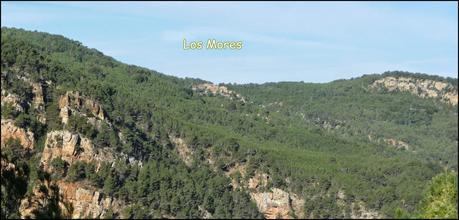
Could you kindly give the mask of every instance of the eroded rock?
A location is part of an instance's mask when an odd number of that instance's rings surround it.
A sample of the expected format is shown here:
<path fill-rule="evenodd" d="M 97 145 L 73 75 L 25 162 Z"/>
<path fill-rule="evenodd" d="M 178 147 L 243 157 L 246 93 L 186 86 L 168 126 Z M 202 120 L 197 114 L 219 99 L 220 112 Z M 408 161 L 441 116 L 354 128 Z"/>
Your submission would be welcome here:
<path fill-rule="evenodd" d="M 94 148 L 91 140 L 77 133 L 73 133 L 69 131 L 63 130 L 61 131 L 52 131 L 48 133 L 46 138 L 45 145 L 42 155 L 41 162 L 45 170 L 50 171 L 51 169 L 50 165 L 52 160 L 55 158 L 60 158 L 65 161 L 70 165 L 77 161 L 92 162 L 96 162 L 96 173 L 104 162 L 112 163 L 115 159 L 114 155 L 107 149 L 98 149 Z"/>
<path fill-rule="evenodd" d="M 87 98 L 83 96 L 77 91 L 67 91 L 64 95 L 60 97 L 58 104 L 60 109 L 60 116 L 64 124 L 67 124 L 69 117 L 73 114 L 77 114 L 89 117 L 86 113 L 88 112 L 92 114 L 96 119 L 103 121 L 106 119 L 105 112 L 102 107 L 98 103 L 91 99 Z"/>
<path fill-rule="evenodd" d="M 59 188 L 59 192 L 63 201 L 67 204 L 67 208 L 70 205 L 71 208 L 65 209 L 71 218 L 103 218 L 110 209 L 116 212 L 122 210 L 122 203 L 118 200 L 106 195 L 101 191 L 91 187 L 86 186 L 80 182 L 76 183 L 72 183 L 61 181 L 60 180 L 57 184 Z"/>
<path fill-rule="evenodd" d="M 6 142 L 10 139 L 19 139 L 20 142 L 23 147 L 27 149 L 32 150 L 34 147 L 34 138 L 33 133 L 22 128 L 20 128 L 14 125 L 14 121 L 12 120 L 3 120 L 2 118 L 1 123 L 1 148 L 5 147 Z"/>
<path fill-rule="evenodd" d="M 389 92 L 398 91 L 405 91 L 423 98 L 436 98 L 440 100 L 445 103 L 455 106 L 457 106 L 458 100 L 458 90 L 452 84 L 448 83 L 425 79 L 419 79 L 407 77 L 385 77 L 375 81 L 369 87 L 376 88 L 386 88 Z"/>
<path fill-rule="evenodd" d="M 15 94 L 8 93 L 7 91 L 2 89 L 1 92 L 1 106 L 8 104 L 12 105 L 16 110 L 16 111 L 23 112 L 24 110 L 24 109 L 21 105 L 21 101 L 19 97 Z"/>
<path fill-rule="evenodd" d="M 232 100 L 237 100 L 246 103 L 246 101 L 244 97 L 237 93 L 228 89 L 228 88 L 224 86 L 220 86 L 209 83 L 205 83 L 201 84 L 195 85 L 192 88 L 193 91 L 197 91 L 201 94 L 206 94 L 219 95 L 228 98 Z"/>
<path fill-rule="evenodd" d="M 305 212 L 304 214 L 303 208 L 305 201 L 297 195 L 293 193 L 290 193 L 278 188 L 272 188 L 266 192 L 261 190 L 267 186 L 269 179 L 269 175 L 260 172 L 256 172 L 255 176 L 249 179 L 248 188 L 253 191 L 250 194 L 251 197 L 255 202 L 259 211 L 263 214 L 265 218 L 270 219 L 280 218 L 285 219 L 290 219 L 294 217 L 303 218 L 305 217 Z"/>
<path fill-rule="evenodd" d="M 22 200 L 19 210 L 22 218 L 36 218 L 36 212 L 41 211 L 53 201 L 59 208 L 61 217 L 66 218 L 78 219 L 83 218 L 104 218 L 107 212 L 110 210 L 119 215 L 119 211 L 122 210 L 123 204 L 122 202 L 109 196 L 104 195 L 101 191 L 80 182 L 73 183 L 62 181 L 56 181 L 58 182 L 44 180 L 43 182 L 39 182 L 33 190 L 32 194 Z"/>
<path fill-rule="evenodd" d="M 46 123 L 45 105 L 43 93 L 43 88 L 41 83 L 32 83 L 31 81 L 32 91 L 33 95 L 34 93 L 33 103 L 32 101 L 33 106 L 37 113 L 37 120 L 41 122 L 42 123 Z"/>
<path fill-rule="evenodd" d="M 174 144 L 176 149 L 179 156 L 182 160 L 187 166 L 191 166 L 193 161 L 192 155 L 193 157 L 193 152 L 188 146 L 183 139 L 179 137 L 169 136 L 169 138 L 173 144 Z"/>

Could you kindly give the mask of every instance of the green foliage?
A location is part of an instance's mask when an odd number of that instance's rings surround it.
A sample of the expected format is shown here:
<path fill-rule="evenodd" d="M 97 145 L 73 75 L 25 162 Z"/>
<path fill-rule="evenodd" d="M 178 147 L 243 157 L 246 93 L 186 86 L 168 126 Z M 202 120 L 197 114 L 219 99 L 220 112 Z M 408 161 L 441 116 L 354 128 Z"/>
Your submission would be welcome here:
<path fill-rule="evenodd" d="M 60 36 L 2 27 L 2 76 L 6 90 L 20 96 L 26 110 L 22 113 L 16 113 L 10 109 L 2 110 L 2 116 L 15 118 L 18 125 L 38 132 L 37 137 L 43 138 L 45 131 L 68 129 L 93 140 L 94 145 L 99 148 L 109 148 L 125 158 L 113 164 L 103 164 L 97 173 L 93 164 L 78 162 L 68 168 L 67 179 L 71 181 L 85 181 L 103 189 L 105 193 L 133 204 L 124 210 L 127 217 L 135 218 L 172 216 L 182 218 L 201 218 L 200 208 L 204 208 L 216 218 L 258 218 L 262 217 L 246 192 L 231 189 L 229 178 L 221 174 L 237 163 L 246 165 L 246 180 L 259 171 L 270 174 L 270 185 L 291 191 L 306 198 L 306 213 L 312 212 L 317 218 L 336 218 L 349 217 L 349 206 L 344 216 L 333 195 L 340 189 L 346 192 L 346 204 L 362 200 L 369 208 L 377 210 L 387 217 L 394 217 L 395 207 L 405 206 L 396 216 L 404 216 L 403 210 L 412 212 L 420 199 L 427 182 L 445 166 L 457 171 L 457 108 L 429 99 L 420 99 L 409 94 L 370 91 L 367 86 L 382 75 L 370 75 L 350 80 L 340 80 L 324 84 L 288 83 L 269 83 L 261 85 L 226 85 L 231 89 L 243 95 L 248 101 L 244 104 L 219 96 L 202 96 L 190 90 L 193 84 L 205 82 L 198 79 L 179 79 L 140 67 L 123 64 L 94 50 Z M 91 125 L 84 116 L 72 115 L 65 127 L 60 121 L 58 104 L 59 96 L 70 90 L 80 92 L 101 104 L 112 124 L 98 127 Z M 33 100 L 31 89 L 16 76 L 30 77 L 33 81 L 49 81 L 50 85 L 45 92 L 47 124 L 42 127 L 36 121 L 34 114 L 26 103 Z M 182 137 L 194 153 L 192 167 L 188 167 L 179 159 L 168 137 L 173 135 Z M 413 151 L 392 149 L 381 142 L 368 140 L 368 134 L 374 139 L 393 138 L 409 143 Z M 398 72 L 383 75 L 407 75 L 449 82 L 457 86 L 457 80 Z M 217 173 L 206 162 L 209 158 L 216 161 Z M 43 179 L 47 175 L 38 170 L 31 174 Z M 328 123 L 332 127 L 337 129 L 323 128 Z M 129 161 L 142 161 L 142 167 L 135 162 Z M 56 167 L 62 167 L 61 162 L 56 162 Z"/>
<path fill-rule="evenodd" d="M 51 167 L 52 167 L 54 172 L 53 173 L 54 178 L 60 179 L 61 178 L 65 176 L 66 168 L 67 170 L 68 165 L 65 161 L 60 158 L 54 158 L 51 162 Z"/>
<path fill-rule="evenodd" d="M 25 194 L 27 190 L 28 178 L 30 170 L 26 161 L 27 153 L 17 139 L 9 139 L 2 148 L 1 153 L 2 172 L 1 173 L 1 219 L 18 218 L 20 217 L 18 212 L 20 201 Z"/>
<path fill-rule="evenodd" d="M 69 118 L 66 128 L 72 131 L 82 134 L 86 137 L 91 138 L 95 138 L 97 134 L 97 130 L 89 123 L 88 124 L 87 118 L 77 115 L 71 115 Z"/>
<path fill-rule="evenodd" d="M 87 164 L 85 162 L 77 161 L 69 167 L 68 171 L 67 178 L 69 181 L 73 182 L 85 179 L 87 177 L 86 168 Z"/>
<path fill-rule="evenodd" d="M 11 104 L 7 103 L 5 103 L 5 104 L 1 106 L 1 117 L 7 119 L 13 119 L 17 117 L 18 113 L 15 108 Z"/>
<path fill-rule="evenodd" d="M 458 185 L 457 181 L 458 177 L 456 172 L 449 171 L 441 174 L 433 178 L 429 186 L 426 194 L 424 198 L 421 203 L 421 205 L 419 217 L 428 219 L 449 218 L 458 218 Z"/>

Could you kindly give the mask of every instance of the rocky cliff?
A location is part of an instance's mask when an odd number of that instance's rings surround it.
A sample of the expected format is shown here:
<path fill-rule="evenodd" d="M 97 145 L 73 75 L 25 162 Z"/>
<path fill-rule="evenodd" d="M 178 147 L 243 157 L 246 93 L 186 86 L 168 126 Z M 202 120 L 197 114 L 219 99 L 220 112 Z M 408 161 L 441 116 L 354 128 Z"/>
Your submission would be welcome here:
<path fill-rule="evenodd" d="M 268 174 L 257 171 L 254 176 L 245 181 L 247 173 L 246 172 L 246 164 L 235 163 L 227 166 L 226 168 L 225 175 L 231 179 L 231 184 L 234 190 L 245 190 L 249 191 L 251 199 L 255 202 L 259 211 L 263 214 L 265 218 L 269 219 L 284 218 L 282 219 L 300 218 L 304 218 L 305 214 L 303 210 L 304 200 L 297 195 L 293 193 L 285 191 L 279 188 L 267 188 L 270 176 Z M 183 138 L 172 136 L 168 136 L 174 145 L 180 158 L 189 166 L 190 166 L 193 160 L 192 156 L 193 152 Z M 216 171 L 218 170 L 214 161 L 223 160 L 211 152 L 210 147 L 207 151 L 207 158 L 206 162 Z M 237 179 L 233 177 L 236 173 L 240 174 L 242 178 Z"/>
<path fill-rule="evenodd" d="M 102 120 L 103 122 L 106 118 L 105 116 L 105 112 L 102 107 L 102 106 L 95 101 L 84 96 L 80 92 L 76 91 L 68 91 L 60 97 L 59 101 L 60 117 L 62 118 L 62 122 L 66 125 L 68 121 L 71 114 L 77 114 L 85 116 L 90 120 L 93 116 L 97 120 Z"/>
<path fill-rule="evenodd" d="M 1 105 L 2 107 L 6 105 L 7 104 L 9 104 L 15 108 L 15 110 L 19 111 L 20 112 L 24 111 L 24 109 L 21 105 L 21 101 L 17 94 L 12 94 L 3 89 L 1 91 Z"/>
<path fill-rule="evenodd" d="M 70 165 L 77 161 L 92 162 L 96 164 L 96 173 L 100 167 L 103 162 L 113 163 L 115 159 L 114 154 L 108 149 L 99 149 L 94 148 L 91 140 L 82 136 L 81 134 L 69 132 L 71 131 L 62 130 L 60 131 L 53 131 L 48 133 L 46 138 L 45 145 L 42 155 L 41 162 L 45 170 L 52 171 L 50 168 L 51 161 L 55 158 L 59 158 L 65 161 Z"/>
<path fill-rule="evenodd" d="M 14 125 L 14 121 L 12 120 L 6 120 L 2 119 L 1 122 L 1 144 L 2 148 L 3 148 L 8 140 L 13 139 L 18 139 L 23 147 L 27 149 L 33 149 L 35 140 L 32 132 L 22 128 L 20 128 Z"/>
<path fill-rule="evenodd" d="M 74 183 L 62 181 L 52 181 L 44 180 L 37 183 L 36 187 L 33 190 L 32 194 L 23 199 L 19 208 L 22 218 L 39 218 L 39 213 L 51 206 L 54 210 L 58 210 L 60 217 L 77 219 L 86 218 L 104 218 L 111 211 L 110 215 L 115 214 L 120 215 L 119 210 L 121 210 L 124 204 L 120 201 L 104 194 L 102 191 L 81 182 Z"/>
<path fill-rule="evenodd" d="M 458 91 L 456 87 L 449 83 L 437 81 L 426 79 L 419 79 L 407 77 L 384 77 L 373 82 L 369 87 L 379 89 L 384 88 L 391 92 L 397 91 L 408 92 L 423 98 L 434 98 L 438 99 L 443 102 L 457 107 L 458 99 Z"/>
<path fill-rule="evenodd" d="M 269 181 L 269 175 L 263 173 L 257 172 L 254 177 L 250 178 L 247 186 L 250 191 L 250 195 L 253 201 L 255 201 L 260 212 L 263 213 L 265 218 L 270 219 L 275 219 L 279 218 L 283 219 L 300 218 L 304 218 L 305 214 L 303 210 L 304 200 L 295 194 L 287 192 L 281 189 L 274 187 L 266 190 L 266 187 Z"/>

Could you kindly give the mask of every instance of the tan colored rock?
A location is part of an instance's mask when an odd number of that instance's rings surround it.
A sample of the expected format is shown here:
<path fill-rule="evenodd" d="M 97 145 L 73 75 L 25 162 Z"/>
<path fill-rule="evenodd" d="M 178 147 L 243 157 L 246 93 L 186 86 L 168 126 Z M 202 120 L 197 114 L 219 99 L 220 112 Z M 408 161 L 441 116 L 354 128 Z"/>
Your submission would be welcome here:
<path fill-rule="evenodd" d="M 225 175 L 231 178 L 231 184 L 234 190 L 241 187 L 241 184 L 237 179 L 233 178 L 233 175 L 237 173 L 239 173 L 243 178 L 246 174 L 246 166 L 247 165 L 243 164 L 236 163 L 236 164 L 230 167 L 226 173 L 225 171 Z"/>
<path fill-rule="evenodd" d="M 456 93 L 457 94 L 451 93 L 447 93 L 442 96 L 442 99 L 443 101 L 448 103 L 454 106 L 457 106 L 458 102 L 458 94 Z"/>
<path fill-rule="evenodd" d="M 50 204 L 54 200 L 60 196 L 52 189 L 56 185 L 45 180 L 44 182 L 37 182 L 36 186 L 33 189 L 32 194 L 22 199 L 20 204 L 19 211 L 21 218 L 25 219 L 32 218 L 38 218 L 34 215 L 38 210 L 42 210 Z M 40 190 L 42 187 L 46 189 L 45 191 Z M 62 202 L 59 202 L 59 206 L 63 206 L 63 204 L 60 204 Z"/>
<path fill-rule="evenodd" d="M 65 130 L 60 131 L 52 131 L 48 133 L 45 142 L 45 146 L 42 155 L 41 162 L 45 170 L 51 171 L 50 164 L 54 158 L 60 158 L 65 161 L 70 165 L 76 162 L 76 161 L 93 162 L 96 164 L 96 172 L 98 172 L 103 163 L 106 162 L 112 163 L 116 159 L 110 149 L 95 149 L 91 140 L 87 138 L 83 137 L 79 134 L 70 132 Z"/>
<path fill-rule="evenodd" d="M 43 88 L 41 84 L 42 83 L 33 83 L 31 82 L 32 89 L 32 93 L 34 94 L 33 102 L 33 106 L 34 108 L 37 112 L 37 119 L 42 123 L 46 123 L 45 105 L 43 93 Z"/>
<path fill-rule="evenodd" d="M 179 156 L 182 160 L 187 166 L 191 166 L 193 161 L 192 154 L 193 156 L 193 152 L 192 151 L 185 142 L 182 138 L 178 137 L 169 136 L 169 137 L 171 141 L 175 146 L 175 150 L 176 149 Z"/>
<path fill-rule="evenodd" d="M 291 207 L 293 210 L 296 217 L 301 219 L 306 217 L 305 212 L 304 214 L 303 208 L 305 204 L 305 201 L 295 194 L 291 193 L 290 195 L 291 203 Z"/>
<path fill-rule="evenodd" d="M 250 178 L 248 184 L 248 188 L 251 189 L 255 189 L 261 187 L 266 187 L 268 183 L 268 179 L 269 177 L 266 173 L 256 172 L 254 176 L 255 177 Z"/>
<path fill-rule="evenodd" d="M 1 92 L 1 106 L 8 104 L 12 105 L 16 110 L 20 112 L 24 111 L 23 107 L 20 105 L 21 101 L 19 97 L 17 95 L 8 93 L 7 91 L 2 89 Z"/>
<path fill-rule="evenodd" d="M 59 115 L 62 119 L 62 123 L 65 124 L 67 124 L 70 116 L 71 114 L 71 110 L 66 106 L 65 106 L 60 109 L 60 113 Z"/>
<path fill-rule="evenodd" d="M 228 88 L 224 86 L 220 86 L 209 83 L 204 83 L 202 84 L 194 85 L 192 88 L 193 91 L 197 91 L 203 93 L 210 93 L 214 95 L 220 95 L 228 98 L 232 100 L 233 98 L 244 103 L 246 102 L 244 97 L 237 93 L 228 89 Z"/>
<path fill-rule="evenodd" d="M 103 109 L 102 108 L 102 107 L 92 100 L 88 99 L 86 99 L 85 102 L 85 107 L 89 109 L 92 113 L 93 115 L 102 120 L 106 119 L 105 118 L 105 114 Z"/>
<path fill-rule="evenodd" d="M 79 140 L 78 134 L 73 134 L 68 131 L 50 131 L 47 135 L 45 142 L 45 147 L 42 154 L 41 162 L 43 165 L 45 170 L 49 170 L 51 162 L 54 158 L 60 158 L 70 164 L 73 164 L 74 157 L 77 151 L 77 144 Z"/>
<path fill-rule="evenodd" d="M 293 211 L 299 218 L 304 217 L 304 215 L 301 211 L 304 204 L 304 200 L 299 199 L 296 195 L 291 197 L 289 193 L 277 188 L 273 188 L 271 192 L 254 192 L 250 193 L 250 195 L 257 205 L 258 210 L 263 213 L 265 218 L 270 219 L 280 218 L 285 219 L 290 219 L 294 216 L 292 216 Z M 294 207 L 290 207 L 290 200 L 292 200 L 292 203 Z"/>
<path fill-rule="evenodd" d="M 73 114 L 77 114 L 87 116 L 86 113 L 88 111 L 99 120 L 103 121 L 106 119 L 104 110 L 98 103 L 91 99 L 84 97 L 77 91 L 69 91 L 60 97 L 59 101 L 60 115 L 64 124 L 68 123 L 68 117 Z"/>
<path fill-rule="evenodd" d="M 270 219 L 280 218 L 285 219 L 290 219 L 294 216 L 301 218 L 305 218 L 305 213 L 303 212 L 303 208 L 305 201 L 295 194 L 293 193 L 289 193 L 281 189 L 277 188 L 272 188 L 271 191 L 263 192 L 262 193 L 261 188 L 266 187 L 268 183 L 269 177 L 267 174 L 263 173 L 257 171 L 254 177 L 249 179 L 248 188 L 252 190 L 250 194 L 251 198 L 256 204 L 259 211 L 263 214 L 265 218 Z"/>
<path fill-rule="evenodd" d="M 75 219 L 84 218 L 104 218 L 105 214 L 111 209 L 118 214 L 122 210 L 123 204 L 122 202 L 105 195 L 99 190 L 89 186 L 85 183 L 79 182 L 72 183 L 63 181 L 59 181 L 51 183 L 45 182 L 37 185 L 34 189 L 32 194 L 21 201 L 20 212 L 22 218 L 30 217 L 35 219 L 34 211 L 41 209 L 48 204 L 50 199 L 54 197 L 58 197 L 60 211 L 64 218 L 71 218 Z M 45 186 L 51 193 L 47 194 L 42 193 L 39 189 L 39 185 Z M 51 190 L 50 185 L 55 185 L 58 189 L 58 194 L 56 194 Z"/>
<path fill-rule="evenodd" d="M 34 140 L 33 133 L 22 128 L 20 128 L 14 125 L 14 121 L 12 120 L 3 120 L 2 118 L 1 123 L 1 148 L 5 147 L 6 142 L 10 139 L 19 139 L 20 142 L 23 147 L 30 150 L 34 148 Z"/>
<path fill-rule="evenodd" d="M 457 107 L 458 97 L 458 90 L 454 86 L 449 83 L 431 80 L 425 79 L 421 79 L 402 77 L 385 77 L 375 81 L 369 86 L 373 88 L 378 88 L 382 87 L 386 88 L 389 92 L 398 91 L 410 92 L 410 93 L 418 96 L 424 98 L 437 98 L 446 103 Z"/>
<path fill-rule="evenodd" d="M 437 82 L 435 82 L 434 86 L 436 89 L 436 90 L 440 91 L 444 89 L 448 86 L 447 83 Z"/>
<path fill-rule="evenodd" d="M 72 209 L 71 218 L 103 218 L 109 209 L 112 209 L 115 213 L 120 211 L 122 209 L 122 205 L 121 201 L 112 198 L 108 196 L 103 195 L 101 191 L 94 188 L 88 187 L 81 183 L 71 183 L 62 181 L 58 183 L 60 193 L 62 197 L 65 202 L 71 205 Z"/>
<path fill-rule="evenodd" d="M 391 138 L 387 139 L 383 139 L 384 142 L 389 145 L 396 147 L 397 149 L 401 149 L 410 150 L 410 146 L 405 142 Z"/>

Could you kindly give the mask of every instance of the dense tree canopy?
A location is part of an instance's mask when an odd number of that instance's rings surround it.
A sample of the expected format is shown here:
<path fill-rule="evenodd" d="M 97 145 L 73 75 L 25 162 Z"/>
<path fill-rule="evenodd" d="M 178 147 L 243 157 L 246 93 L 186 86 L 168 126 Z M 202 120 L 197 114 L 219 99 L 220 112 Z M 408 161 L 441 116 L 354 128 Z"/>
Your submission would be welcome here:
<path fill-rule="evenodd" d="M 457 108 L 431 99 L 424 99 L 405 93 L 390 93 L 369 91 L 367 86 L 376 79 L 388 75 L 401 75 L 439 80 L 457 85 L 457 80 L 431 76 L 398 72 L 379 75 L 367 75 L 356 79 L 336 81 L 324 84 L 294 83 L 269 83 L 261 85 L 225 85 L 248 99 L 246 103 L 219 96 L 206 96 L 192 91 L 192 85 L 205 82 L 198 79 L 181 79 L 136 66 L 123 64 L 94 50 L 60 36 L 2 27 L 1 46 L 2 88 L 24 100 L 24 112 L 18 112 L 11 106 L 2 107 L 2 118 L 12 118 L 19 127 L 30 128 L 38 138 L 36 152 L 43 150 L 44 138 L 47 132 L 64 128 L 92 139 L 96 147 L 110 147 L 118 153 L 142 162 L 143 166 L 132 166 L 124 161 L 117 161 L 116 166 L 104 165 L 95 173 L 93 163 L 77 163 L 70 166 L 59 160 L 51 162 L 57 171 L 51 178 L 64 178 L 69 181 L 85 181 L 94 186 L 102 188 L 106 194 L 134 204 L 123 211 L 126 216 L 137 218 L 158 217 L 198 218 L 202 216 L 199 210 L 205 209 L 215 218 L 262 218 L 247 191 L 233 190 L 224 171 L 228 165 L 243 162 L 247 164 L 247 174 L 252 175 L 258 170 L 270 174 L 273 186 L 287 189 L 305 198 L 304 210 L 320 218 L 332 218 L 349 217 L 349 209 L 345 216 L 335 202 L 339 191 L 345 191 L 347 204 L 362 200 L 369 208 L 379 211 L 383 216 L 394 217 L 396 208 L 402 207 L 413 213 L 431 178 L 440 173 L 443 167 L 457 171 Z M 65 127 L 60 121 L 57 99 L 67 91 L 79 91 L 102 105 L 113 127 L 95 128 L 77 116 L 72 116 Z M 36 110 L 26 103 L 33 99 L 32 89 L 16 77 L 20 76 L 47 84 L 45 93 L 47 124 L 36 122 Z M 17 203 L 8 207 L 4 195 L 14 200 L 24 195 L 24 191 L 2 183 L 2 207 L 9 211 L 2 213 L 2 217 L 17 217 Z M 180 159 L 172 148 L 170 136 L 182 137 L 194 152 L 192 165 L 188 166 Z M 31 186 L 40 175 L 37 158 L 27 161 L 15 161 L 31 169 L 24 181 Z M 412 147 L 410 151 L 387 146 L 384 142 L 372 141 L 380 138 L 392 138 L 404 141 Z M 210 151 L 218 162 L 215 169 L 205 163 Z M 123 141 L 117 136 L 119 132 L 123 134 Z M 426 216 L 432 216 L 431 211 L 426 211 Z M 439 194 L 434 190 L 432 196 Z"/>

